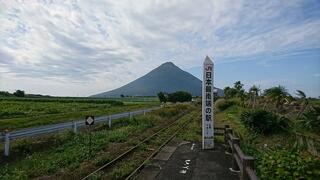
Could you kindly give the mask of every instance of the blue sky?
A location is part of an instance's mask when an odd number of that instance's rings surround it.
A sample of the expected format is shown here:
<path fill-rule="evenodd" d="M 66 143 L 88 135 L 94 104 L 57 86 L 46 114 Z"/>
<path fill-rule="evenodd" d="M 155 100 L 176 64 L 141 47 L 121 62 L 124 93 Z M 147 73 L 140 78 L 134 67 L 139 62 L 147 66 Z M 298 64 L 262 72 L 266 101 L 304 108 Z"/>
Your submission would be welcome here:
<path fill-rule="evenodd" d="M 239 80 L 243 83 L 246 90 L 248 90 L 253 84 L 259 86 L 262 90 L 268 88 L 279 85 L 285 86 L 291 94 L 295 96 L 296 90 L 302 90 L 309 96 L 318 97 L 320 93 L 320 75 L 319 70 L 320 64 L 319 57 L 320 59 L 319 49 L 309 49 L 300 51 L 299 54 L 295 54 L 283 57 L 280 55 L 268 56 L 270 55 L 264 55 L 247 60 L 243 59 L 235 59 L 235 62 L 219 63 L 215 63 L 215 83 L 217 87 L 233 86 L 234 82 Z M 201 66 L 185 69 L 200 79 L 202 76 Z"/>
<path fill-rule="evenodd" d="M 270 0 L 201 0 L 195 1 L 191 0 L 179 1 L 140 0 L 134 1 L 125 0 L 59 1 L 48 0 L 14 1 L 0 0 L 0 90 L 13 91 L 17 89 L 22 89 L 29 93 L 37 93 L 64 96 L 86 96 L 116 88 L 143 75 L 164 62 L 171 61 L 183 69 L 199 77 L 201 73 L 201 65 L 206 55 L 212 58 L 216 65 L 216 85 L 221 88 L 232 85 L 234 81 L 241 80 L 248 87 L 254 84 L 260 85 L 262 89 L 280 84 L 285 86 L 292 94 L 297 89 L 305 91 L 309 96 L 320 97 L 320 2 L 316 0 L 292 0 L 288 1 Z"/>

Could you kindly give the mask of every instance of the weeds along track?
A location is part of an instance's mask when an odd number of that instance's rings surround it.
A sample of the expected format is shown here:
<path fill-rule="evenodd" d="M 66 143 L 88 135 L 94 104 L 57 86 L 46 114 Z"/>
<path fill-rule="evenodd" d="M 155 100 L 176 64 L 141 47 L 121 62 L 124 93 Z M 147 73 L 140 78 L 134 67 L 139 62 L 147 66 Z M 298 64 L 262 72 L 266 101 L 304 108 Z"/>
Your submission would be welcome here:
<path fill-rule="evenodd" d="M 193 111 L 179 118 L 156 132 L 150 136 L 142 140 L 138 143 L 129 149 L 112 160 L 103 165 L 85 177 L 84 176 L 83 180 L 88 179 L 132 179 L 146 163 L 160 151 L 162 147 L 166 145 L 171 140 L 193 119 Z"/>

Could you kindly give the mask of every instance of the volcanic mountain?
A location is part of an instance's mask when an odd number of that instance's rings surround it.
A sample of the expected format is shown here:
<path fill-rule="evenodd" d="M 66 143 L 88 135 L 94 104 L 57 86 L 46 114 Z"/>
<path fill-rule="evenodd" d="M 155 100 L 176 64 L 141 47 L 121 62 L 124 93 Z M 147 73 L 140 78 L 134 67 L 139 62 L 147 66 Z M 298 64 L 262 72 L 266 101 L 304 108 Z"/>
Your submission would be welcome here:
<path fill-rule="evenodd" d="M 189 73 L 182 70 L 171 62 L 167 62 L 154 69 L 145 75 L 123 86 L 113 90 L 94 95 L 91 97 L 119 97 L 122 95 L 127 96 L 156 96 L 158 92 L 162 92 L 171 93 L 177 91 L 186 91 L 190 93 L 194 96 L 201 96 L 202 83 L 200 80 Z M 218 89 L 218 95 L 221 96 L 223 95 L 223 91 L 220 89 Z"/>

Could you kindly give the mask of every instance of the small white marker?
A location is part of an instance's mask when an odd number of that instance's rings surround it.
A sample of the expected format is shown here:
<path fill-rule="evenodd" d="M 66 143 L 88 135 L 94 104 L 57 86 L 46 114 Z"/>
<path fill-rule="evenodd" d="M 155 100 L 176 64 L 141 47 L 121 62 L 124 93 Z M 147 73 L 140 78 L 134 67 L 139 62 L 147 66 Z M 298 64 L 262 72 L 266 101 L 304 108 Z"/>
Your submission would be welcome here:
<path fill-rule="evenodd" d="M 179 173 L 184 174 L 188 171 L 186 170 L 180 170 Z"/>
<path fill-rule="evenodd" d="M 195 143 L 193 143 L 191 147 L 192 152 L 193 151 L 195 146 Z"/>

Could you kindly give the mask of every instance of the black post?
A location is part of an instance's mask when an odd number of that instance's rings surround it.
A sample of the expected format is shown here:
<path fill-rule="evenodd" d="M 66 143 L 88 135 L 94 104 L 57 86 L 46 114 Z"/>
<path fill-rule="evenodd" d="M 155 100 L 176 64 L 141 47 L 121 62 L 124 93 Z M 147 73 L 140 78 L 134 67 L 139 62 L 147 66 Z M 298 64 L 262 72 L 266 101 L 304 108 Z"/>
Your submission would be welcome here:
<path fill-rule="evenodd" d="M 232 135 L 233 135 L 233 130 L 231 128 L 227 128 L 226 131 L 226 135 L 225 133 L 226 140 L 225 138 L 226 142 L 226 146 L 225 153 L 228 155 L 232 155 L 232 146 L 229 145 L 229 139 L 231 142 L 230 136 L 229 138 L 229 134 Z"/>
<path fill-rule="evenodd" d="M 91 138 L 92 133 L 91 130 L 91 125 L 89 125 L 89 132 L 90 130 L 89 137 L 89 155 L 91 158 L 91 149 L 92 145 Z"/>
<path fill-rule="evenodd" d="M 227 142 L 228 144 L 227 139 L 227 129 L 231 127 L 229 125 L 225 125 L 224 130 L 224 142 L 226 146 L 228 145 Z"/>

